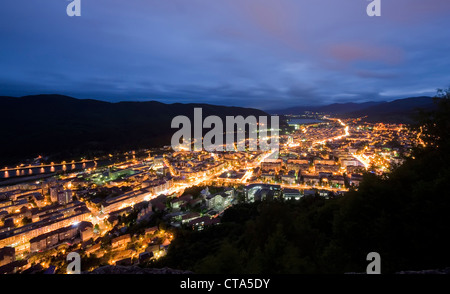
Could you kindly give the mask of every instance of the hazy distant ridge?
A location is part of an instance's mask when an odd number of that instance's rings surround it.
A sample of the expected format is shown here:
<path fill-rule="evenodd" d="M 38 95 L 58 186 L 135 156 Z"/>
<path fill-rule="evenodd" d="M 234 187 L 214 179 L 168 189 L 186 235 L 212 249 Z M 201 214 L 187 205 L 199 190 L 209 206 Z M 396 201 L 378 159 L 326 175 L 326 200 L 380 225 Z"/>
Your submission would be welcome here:
<path fill-rule="evenodd" d="M 366 120 L 374 122 L 377 121 L 403 123 L 410 123 L 413 121 L 413 117 L 418 111 L 418 109 L 431 109 L 435 107 L 434 101 L 432 97 L 422 96 L 394 100 L 390 102 L 377 102 L 355 103 L 338 103 L 322 106 L 308 106 L 294 107 L 281 110 L 268 111 L 271 113 L 284 114 L 301 114 L 307 111 L 323 113 L 345 117 L 362 117 L 367 116 Z"/>

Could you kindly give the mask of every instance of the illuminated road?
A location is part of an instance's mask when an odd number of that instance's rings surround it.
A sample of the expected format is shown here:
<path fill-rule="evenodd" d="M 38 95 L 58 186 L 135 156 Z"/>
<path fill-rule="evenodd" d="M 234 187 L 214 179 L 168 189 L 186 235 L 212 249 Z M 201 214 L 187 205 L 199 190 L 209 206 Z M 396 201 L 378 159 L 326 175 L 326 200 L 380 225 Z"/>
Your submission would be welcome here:
<path fill-rule="evenodd" d="M 313 142 L 314 145 L 319 144 L 325 144 L 326 142 L 330 142 L 335 140 L 339 140 L 346 137 L 350 135 L 349 130 L 349 126 L 344 123 L 341 119 L 337 119 L 329 118 L 331 120 L 335 120 L 339 122 L 344 128 L 344 132 L 345 132 L 343 135 L 337 136 L 323 140 Z M 351 153 L 351 155 L 363 164 L 366 169 L 369 168 L 370 164 L 369 160 L 365 158 L 361 155 L 357 155 L 356 153 Z"/>
<path fill-rule="evenodd" d="M 348 189 L 346 188 L 337 188 L 327 187 L 323 187 L 319 185 L 311 186 L 298 184 L 296 185 L 281 184 L 279 185 L 283 188 L 296 189 L 308 190 L 313 189 L 325 190 L 337 192 L 338 191 L 343 191 L 341 192 L 348 191 Z"/>
<path fill-rule="evenodd" d="M 362 155 L 357 155 L 356 153 L 352 153 L 351 155 L 363 164 L 366 169 L 368 169 L 370 167 L 370 163 L 369 160 L 365 159 Z"/>
<path fill-rule="evenodd" d="M 177 177 L 178 173 L 175 170 L 172 165 L 167 159 L 167 158 L 164 157 L 163 160 L 166 166 L 168 167 L 171 174 L 172 175 L 176 175 Z"/>
<path fill-rule="evenodd" d="M 321 144 L 325 144 L 326 142 L 330 142 L 335 140 L 339 140 L 348 136 L 349 136 L 349 126 L 347 125 L 339 119 L 327 118 L 330 120 L 334 120 L 338 121 L 344 128 L 344 132 L 346 132 L 342 135 L 337 136 L 330 138 L 318 141 L 313 142 L 313 145 Z"/>
<path fill-rule="evenodd" d="M 273 151 L 269 152 L 261 157 L 258 161 L 254 162 L 249 168 L 245 174 L 242 179 L 242 182 L 243 184 L 247 182 L 249 178 L 251 178 L 253 174 L 253 168 L 254 168 L 260 165 L 263 161 L 272 156 L 279 151 L 277 150 L 271 150 Z"/>

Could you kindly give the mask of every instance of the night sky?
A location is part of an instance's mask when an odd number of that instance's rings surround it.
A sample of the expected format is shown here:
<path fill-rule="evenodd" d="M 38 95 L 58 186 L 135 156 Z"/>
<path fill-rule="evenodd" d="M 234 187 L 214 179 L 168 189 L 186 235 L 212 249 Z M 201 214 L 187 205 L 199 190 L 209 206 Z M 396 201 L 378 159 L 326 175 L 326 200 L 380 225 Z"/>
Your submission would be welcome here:
<path fill-rule="evenodd" d="M 2 0 L 0 6 L 0 95 L 19 96 L 34 94 L 53 93 L 111 101 L 128 101 L 155 100 L 167 103 L 181 102 L 188 103 L 193 102 L 254 107 L 262 109 L 275 109 L 298 105 L 325 104 L 335 102 L 358 102 L 384 100 L 435 94 L 437 88 L 450 87 L 450 0 L 382 0 L 381 17 L 369 17 L 366 13 L 367 0 L 81 0 L 81 17 L 69 17 L 66 13 L 67 0 Z"/>

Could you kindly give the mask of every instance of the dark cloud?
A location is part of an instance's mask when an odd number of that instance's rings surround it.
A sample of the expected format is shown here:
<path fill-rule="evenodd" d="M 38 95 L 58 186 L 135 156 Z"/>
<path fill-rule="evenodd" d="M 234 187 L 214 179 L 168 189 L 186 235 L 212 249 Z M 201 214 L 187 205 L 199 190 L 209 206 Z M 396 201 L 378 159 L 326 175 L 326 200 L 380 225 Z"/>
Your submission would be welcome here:
<path fill-rule="evenodd" d="M 355 101 L 386 100 L 417 95 L 432 95 L 436 88 L 446 87 L 450 82 L 448 53 L 450 49 L 450 22 L 447 13 L 450 8 L 450 2 L 446 0 L 382 0 L 382 16 L 373 18 L 366 16 L 367 1 L 359 0 L 340 1 L 330 0 L 315 1 L 299 0 L 169 0 L 110 0 L 82 1 L 82 16 L 70 18 L 65 13 L 66 1 L 39 1 L 26 0 L 3 2 L 0 20 L 0 94 L 17 96 L 41 93 L 54 93 L 112 101 L 131 100 L 157 100 L 168 103 L 181 102 L 200 102 L 225 105 L 236 105 L 267 109 L 300 105 Z"/>
<path fill-rule="evenodd" d="M 386 72 L 378 71 L 362 70 L 360 70 L 356 72 L 357 76 L 364 78 L 373 79 L 371 78 L 384 79 L 388 79 L 397 78 L 398 76 L 398 74 Z"/>

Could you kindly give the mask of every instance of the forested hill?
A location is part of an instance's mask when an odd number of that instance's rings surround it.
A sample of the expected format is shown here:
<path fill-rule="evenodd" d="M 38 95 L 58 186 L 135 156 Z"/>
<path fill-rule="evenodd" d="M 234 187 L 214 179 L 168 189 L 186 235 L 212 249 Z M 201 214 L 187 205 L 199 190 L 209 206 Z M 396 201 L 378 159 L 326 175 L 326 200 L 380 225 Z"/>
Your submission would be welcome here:
<path fill-rule="evenodd" d="M 126 102 L 112 103 L 88 99 L 82 100 L 60 95 L 38 95 L 21 97 L 0 97 L 0 122 L 2 126 L 0 150 L 0 164 L 6 164 L 27 157 L 34 157 L 41 154 L 48 155 L 56 154 L 63 159 L 68 159 L 72 156 L 95 154 L 102 154 L 106 152 L 131 150 L 138 148 L 157 147 L 170 144 L 171 135 L 177 130 L 171 129 L 171 120 L 178 115 L 185 115 L 192 118 L 194 107 L 201 107 L 203 111 L 203 118 L 210 115 L 216 115 L 220 117 L 242 115 L 246 117 L 250 115 L 258 116 L 267 114 L 261 110 L 247 108 L 219 106 L 206 104 L 166 104 L 154 101 L 144 102 Z"/>

